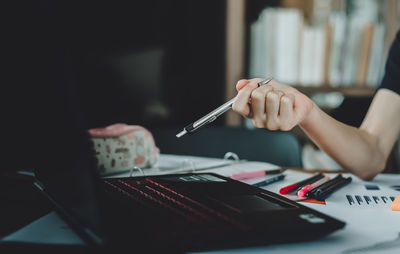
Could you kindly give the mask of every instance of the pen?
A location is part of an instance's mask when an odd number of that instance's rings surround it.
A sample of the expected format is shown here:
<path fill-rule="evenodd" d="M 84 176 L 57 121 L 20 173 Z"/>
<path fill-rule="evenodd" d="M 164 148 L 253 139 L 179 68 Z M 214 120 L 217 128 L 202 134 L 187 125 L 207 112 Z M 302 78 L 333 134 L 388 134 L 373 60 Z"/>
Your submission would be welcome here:
<path fill-rule="evenodd" d="M 343 175 L 339 174 L 337 176 L 321 185 L 316 188 L 315 188 L 311 190 L 306 193 L 306 197 L 312 198 L 313 197 L 314 197 L 315 192 L 320 189 L 324 189 L 334 184 L 344 178 L 341 176 Z"/>
<path fill-rule="evenodd" d="M 295 191 L 295 189 L 300 188 L 308 184 L 314 183 L 316 181 L 324 177 L 324 176 L 320 173 L 304 180 L 288 186 L 281 188 L 279 192 L 281 194 L 285 194 L 289 193 L 293 191 Z"/>
<path fill-rule="evenodd" d="M 329 186 L 325 189 L 320 189 L 315 192 L 314 195 L 315 198 L 320 201 L 324 200 L 335 191 L 348 184 L 352 181 L 352 178 L 350 177 L 346 177 L 348 178 L 343 178 L 334 184 Z"/>
<path fill-rule="evenodd" d="M 198 120 L 193 123 L 186 126 L 181 132 L 176 135 L 177 139 L 183 136 L 188 133 L 192 133 L 196 131 L 198 129 L 212 122 L 218 118 L 216 117 L 218 117 L 227 111 L 232 108 L 232 105 L 236 99 L 236 97 L 234 97 L 234 98 L 230 100 L 214 110 Z M 258 83 L 258 87 L 259 87 L 268 83 L 273 79 L 270 77 Z"/>
<path fill-rule="evenodd" d="M 235 180 L 240 180 L 244 179 L 257 177 L 272 174 L 276 174 L 281 173 L 284 171 L 281 167 L 281 169 L 269 170 L 263 170 L 259 171 L 249 172 L 234 174 L 230 177 Z"/>
<path fill-rule="evenodd" d="M 330 177 L 328 176 L 325 177 L 319 180 L 314 183 L 306 185 L 300 189 L 297 193 L 298 196 L 302 198 L 305 197 L 306 197 L 307 192 L 308 192 L 313 189 L 317 187 L 330 180 Z"/>
<path fill-rule="evenodd" d="M 251 185 L 254 185 L 252 186 L 259 187 L 265 186 L 267 185 L 278 181 L 283 179 L 285 176 L 284 174 L 280 174 L 276 176 L 275 176 L 259 182 Z"/>

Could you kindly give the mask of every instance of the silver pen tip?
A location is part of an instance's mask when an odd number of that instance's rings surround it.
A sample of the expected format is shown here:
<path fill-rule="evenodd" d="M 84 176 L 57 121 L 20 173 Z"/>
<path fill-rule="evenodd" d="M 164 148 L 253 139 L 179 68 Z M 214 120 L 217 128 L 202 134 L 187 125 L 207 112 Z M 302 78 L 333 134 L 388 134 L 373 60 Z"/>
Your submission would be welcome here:
<path fill-rule="evenodd" d="M 177 136 L 175 137 L 179 138 L 188 133 L 186 132 L 188 131 L 184 130 L 179 133 L 175 135 Z"/>

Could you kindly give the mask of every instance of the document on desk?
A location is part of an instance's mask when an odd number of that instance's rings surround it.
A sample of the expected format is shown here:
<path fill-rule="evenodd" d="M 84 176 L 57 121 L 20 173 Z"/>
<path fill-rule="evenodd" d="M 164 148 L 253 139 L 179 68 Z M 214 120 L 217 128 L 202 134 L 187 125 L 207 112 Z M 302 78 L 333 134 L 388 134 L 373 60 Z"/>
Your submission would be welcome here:
<path fill-rule="evenodd" d="M 229 164 L 221 167 L 210 169 L 203 170 L 200 172 L 208 172 L 215 173 L 228 177 L 230 177 L 234 174 L 257 171 L 278 169 L 281 167 L 276 166 L 276 165 L 264 162 L 250 161 L 240 161 L 238 162 Z"/>
<path fill-rule="evenodd" d="M 161 154 L 155 166 L 157 168 L 161 171 L 169 174 L 174 173 L 185 173 L 201 171 L 210 169 L 214 169 L 234 164 L 240 162 L 240 161 L 218 158 L 213 158 L 194 156 L 187 156 L 167 154 Z"/>
<path fill-rule="evenodd" d="M 337 205 L 339 206 L 357 209 L 382 209 L 391 210 L 391 205 L 395 198 L 400 194 L 400 190 L 396 189 L 400 182 L 400 175 L 396 174 L 380 174 L 371 181 L 363 181 L 356 177 L 349 174 L 343 174 L 344 176 L 353 178 L 352 183 L 343 188 L 338 190 L 334 195 L 326 200 L 327 205 Z"/>
<path fill-rule="evenodd" d="M 172 174 L 179 173 L 186 173 L 195 172 L 208 169 L 213 169 L 236 163 L 236 161 L 232 160 L 217 158 L 213 158 L 194 156 L 179 155 L 167 154 L 160 154 L 158 158 L 157 162 L 153 167 L 149 168 L 144 168 L 140 171 L 136 169 L 132 169 L 132 171 L 108 176 L 106 177 L 124 177 L 131 176 L 154 175 Z"/>
<path fill-rule="evenodd" d="M 110 176 L 109 177 L 141 176 L 143 171 L 143 175 L 152 175 L 171 174 L 180 173 L 203 172 L 210 172 L 219 174 L 224 176 L 229 177 L 233 174 L 263 170 L 278 169 L 280 166 L 265 162 L 249 161 L 240 159 L 236 160 L 195 156 L 187 156 L 167 154 L 160 154 L 157 163 L 151 168 L 146 168 L 141 171 L 135 170 L 121 174 Z"/>
<path fill-rule="evenodd" d="M 339 230 L 323 238 L 314 241 L 284 244 L 279 244 L 262 247 L 227 250 L 208 252 L 206 253 L 239 253 L 254 254 L 269 253 L 282 254 L 287 253 L 306 254 L 324 252 L 324 254 L 337 253 L 347 254 L 352 253 L 391 254 L 400 253 L 400 212 L 391 211 L 390 206 L 383 205 L 381 206 L 351 206 L 347 200 L 346 195 L 369 195 L 373 197 L 375 195 L 383 195 L 390 196 L 395 194 L 400 195 L 400 191 L 395 190 L 400 180 L 400 175 L 392 175 L 382 174 L 377 176 L 373 181 L 367 182 L 361 180 L 349 174 L 344 174 L 344 177 L 353 177 L 352 183 L 344 187 L 331 195 L 326 201 L 326 205 L 322 205 L 310 203 L 301 203 L 304 205 L 345 222 L 346 226 L 343 230 Z M 302 176 L 299 172 L 293 171 L 289 171 L 286 177 L 298 180 Z M 279 185 L 283 186 L 283 184 L 276 184 L 276 186 L 268 186 L 271 190 L 279 188 Z M 326 174 L 330 176 L 335 176 L 335 174 Z M 370 193 L 376 191 L 374 195 Z"/>

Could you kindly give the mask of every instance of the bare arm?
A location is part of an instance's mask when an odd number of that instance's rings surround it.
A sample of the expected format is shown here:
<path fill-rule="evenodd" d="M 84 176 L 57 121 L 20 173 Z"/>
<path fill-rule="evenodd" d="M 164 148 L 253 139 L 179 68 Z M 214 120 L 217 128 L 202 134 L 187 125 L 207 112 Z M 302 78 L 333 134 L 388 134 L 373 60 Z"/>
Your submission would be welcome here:
<path fill-rule="evenodd" d="M 298 125 L 317 145 L 334 159 L 343 167 L 363 179 L 370 179 L 383 170 L 392 148 L 400 133 L 400 97 L 397 93 L 384 89 L 378 91 L 360 128 L 348 126 L 332 118 L 316 106 L 308 97 L 291 87 L 275 81 L 268 86 L 257 87 L 256 83 L 261 79 L 252 80 L 242 80 L 238 82 L 237 88 L 239 92 L 237 101 L 233 104 L 233 110 L 252 120 L 255 126 L 259 128 L 266 128 L 272 130 L 289 130 Z M 251 98 L 251 104 L 247 103 Z"/>
<path fill-rule="evenodd" d="M 330 117 L 315 106 L 306 119 L 299 125 L 313 141 L 343 167 L 351 171 L 362 179 L 371 179 L 384 169 L 388 157 L 395 142 L 399 136 L 400 126 L 400 96 L 390 90 L 380 89 L 377 93 L 361 126 L 357 128 L 346 125 Z"/>

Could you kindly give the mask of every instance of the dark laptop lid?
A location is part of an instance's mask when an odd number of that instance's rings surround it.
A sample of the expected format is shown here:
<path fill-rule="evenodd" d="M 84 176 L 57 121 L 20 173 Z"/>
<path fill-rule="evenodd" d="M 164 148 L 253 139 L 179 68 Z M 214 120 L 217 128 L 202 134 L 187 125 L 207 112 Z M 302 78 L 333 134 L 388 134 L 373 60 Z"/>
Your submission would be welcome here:
<path fill-rule="evenodd" d="M 131 245 L 138 249 L 149 251 L 151 247 L 157 250 L 168 248 L 180 251 L 253 246 L 255 245 L 306 240 L 321 237 L 344 226 L 344 223 L 334 219 L 270 192 L 214 174 L 185 174 L 141 177 L 135 178 L 118 178 L 102 179 L 97 175 L 92 158 L 89 140 L 85 130 L 75 132 L 76 136 L 65 142 L 63 148 L 57 151 L 52 159 L 43 162 L 41 167 L 37 168 L 38 188 L 53 201 L 58 210 L 85 240 L 93 246 L 104 246 L 125 248 Z M 216 202 L 230 209 L 211 208 L 221 215 L 208 217 L 211 221 L 224 214 L 237 219 L 238 223 L 243 223 L 244 227 L 238 230 L 229 230 L 222 233 L 218 230 L 207 232 L 209 225 L 213 226 L 217 224 L 203 224 L 201 218 L 198 224 L 191 222 L 186 223 L 183 215 L 167 215 L 170 211 L 163 206 L 154 206 L 153 198 L 139 190 L 141 184 L 150 182 L 153 192 L 158 192 L 166 186 L 179 202 L 177 196 L 187 195 L 191 203 L 211 204 Z M 131 199 L 118 194 L 137 188 L 141 194 Z M 103 192 L 105 181 L 120 187 L 112 191 Z M 163 203 L 167 206 L 175 206 L 177 202 L 167 198 Z M 187 229 L 201 230 L 191 235 Z M 177 206 L 178 212 L 188 208 Z M 187 214 L 195 214 L 194 211 L 186 210 Z"/>
<path fill-rule="evenodd" d="M 100 192 L 97 181 L 98 177 L 97 173 L 94 167 L 94 163 L 88 136 L 83 129 L 71 132 L 77 136 L 68 135 L 68 140 L 60 140 L 61 144 L 42 156 L 35 169 L 35 173 L 37 181 L 35 184 L 53 203 L 61 214 L 88 243 L 97 244 L 102 244 L 105 236 L 102 215 L 98 193 Z"/>

